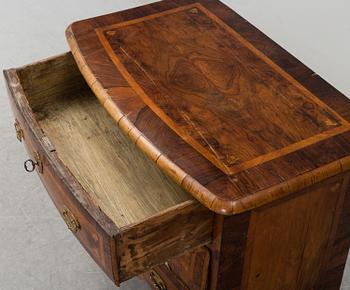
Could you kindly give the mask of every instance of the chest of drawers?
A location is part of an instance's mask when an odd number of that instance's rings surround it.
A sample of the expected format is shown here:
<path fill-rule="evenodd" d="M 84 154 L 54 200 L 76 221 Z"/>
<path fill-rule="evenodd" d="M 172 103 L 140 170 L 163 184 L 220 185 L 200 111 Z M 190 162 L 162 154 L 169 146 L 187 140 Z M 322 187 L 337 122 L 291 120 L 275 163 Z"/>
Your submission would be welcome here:
<path fill-rule="evenodd" d="M 260 290 L 339 289 L 350 241 L 350 201 L 349 188 L 350 148 L 350 103 L 348 99 L 241 17 L 218 1 L 166 0 L 141 7 L 73 23 L 66 32 L 71 52 L 16 69 L 4 71 L 14 116 L 17 138 L 25 144 L 29 157 L 25 164 L 26 171 L 37 171 L 50 196 L 69 228 L 96 262 L 117 285 L 139 274 L 156 289 L 227 290 Z"/>

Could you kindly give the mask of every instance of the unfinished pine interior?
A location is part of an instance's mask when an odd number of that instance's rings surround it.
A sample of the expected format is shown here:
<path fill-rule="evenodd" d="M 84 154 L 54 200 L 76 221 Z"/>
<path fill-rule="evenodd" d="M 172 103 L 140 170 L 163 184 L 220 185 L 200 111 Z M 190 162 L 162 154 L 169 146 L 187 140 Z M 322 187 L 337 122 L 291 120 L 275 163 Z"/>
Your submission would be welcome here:
<path fill-rule="evenodd" d="M 72 62 L 72 58 L 66 57 L 56 64 L 34 66 L 20 72 L 26 95 L 40 126 L 52 143 L 59 157 L 82 185 L 86 191 L 90 193 L 104 212 L 120 227 L 137 222 L 185 201 L 191 200 L 191 196 L 167 176 L 134 145 L 121 131 L 99 103 L 75 67 L 64 62 Z M 63 75 L 66 80 L 62 82 L 58 81 Z M 42 85 L 38 86 L 36 82 L 39 78 Z M 40 86 L 40 93 L 34 90 Z"/>

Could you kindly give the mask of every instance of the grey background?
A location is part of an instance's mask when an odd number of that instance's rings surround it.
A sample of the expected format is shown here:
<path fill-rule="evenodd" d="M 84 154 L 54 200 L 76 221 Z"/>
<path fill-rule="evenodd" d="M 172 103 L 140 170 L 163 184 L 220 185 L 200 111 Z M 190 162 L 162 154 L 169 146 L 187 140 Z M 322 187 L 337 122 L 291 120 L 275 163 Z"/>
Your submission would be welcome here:
<path fill-rule="evenodd" d="M 47 195 L 36 174 L 26 174 L 23 169 L 23 162 L 26 158 L 23 145 L 16 141 L 13 125 L 13 118 L 7 101 L 4 83 L 0 81 L 0 263 L 0 290 L 42 289 L 107 290 L 116 289 L 86 253 L 67 229 Z M 309 66 L 346 95 L 350 96 L 349 72 L 350 68 L 350 23 L 349 16 L 350 4 L 348 0 L 321 1 L 317 0 L 296 0 L 292 1 L 270 0 L 227 0 L 226 3 Z M 68 50 L 64 35 L 65 27 L 73 21 L 153 2 L 154 1 L 86 0 L 12 0 L 2 2 L 0 10 L 0 68 L 6 68 L 19 66 L 51 56 Z M 138 279 L 134 279 L 122 285 L 121 289 L 150 289 Z M 350 271 L 347 266 L 342 289 L 350 290 Z"/>

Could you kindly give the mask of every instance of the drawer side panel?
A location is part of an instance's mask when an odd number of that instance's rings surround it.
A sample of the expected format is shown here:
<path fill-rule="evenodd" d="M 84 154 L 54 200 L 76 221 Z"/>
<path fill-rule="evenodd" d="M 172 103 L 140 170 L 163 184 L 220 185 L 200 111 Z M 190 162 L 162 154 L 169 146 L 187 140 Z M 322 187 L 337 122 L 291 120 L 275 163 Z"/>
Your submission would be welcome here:
<path fill-rule="evenodd" d="M 181 254 L 202 245 L 208 244 L 211 240 L 213 216 L 213 212 L 210 211 L 196 202 L 191 201 L 177 207 L 168 211 L 122 231 L 119 247 L 120 273 L 120 278 L 122 282 L 134 276 L 140 274 L 146 270 L 165 262 L 170 258 Z"/>

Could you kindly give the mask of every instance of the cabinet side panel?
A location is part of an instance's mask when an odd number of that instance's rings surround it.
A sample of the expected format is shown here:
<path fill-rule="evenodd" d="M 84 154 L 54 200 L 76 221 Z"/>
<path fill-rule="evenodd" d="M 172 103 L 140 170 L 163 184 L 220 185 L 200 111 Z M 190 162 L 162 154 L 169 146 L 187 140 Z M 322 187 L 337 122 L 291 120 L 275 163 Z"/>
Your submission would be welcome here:
<path fill-rule="evenodd" d="M 343 203 L 341 206 L 339 222 L 337 226 L 335 236 L 330 248 L 328 256 L 323 268 L 324 268 L 322 273 L 320 276 L 320 280 L 318 285 L 315 289 L 324 290 L 336 290 L 340 289 L 343 274 L 346 263 L 350 245 L 350 188 L 348 183 L 346 192 Z"/>
<path fill-rule="evenodd" d="M 252 213 L 248 235 L 247 248 L 244 269 L 242 289 L 247 290 L 257 289 L 262 290 L 308 290 L 313 289 L 317 283 L 329 251 L 339 219 L 341 207 L 347 182 L 344 176 L 338 176 L 314 186 L 306 191 L 301 192 L 298 196 L 273 205 L 256 210 Z"/>

